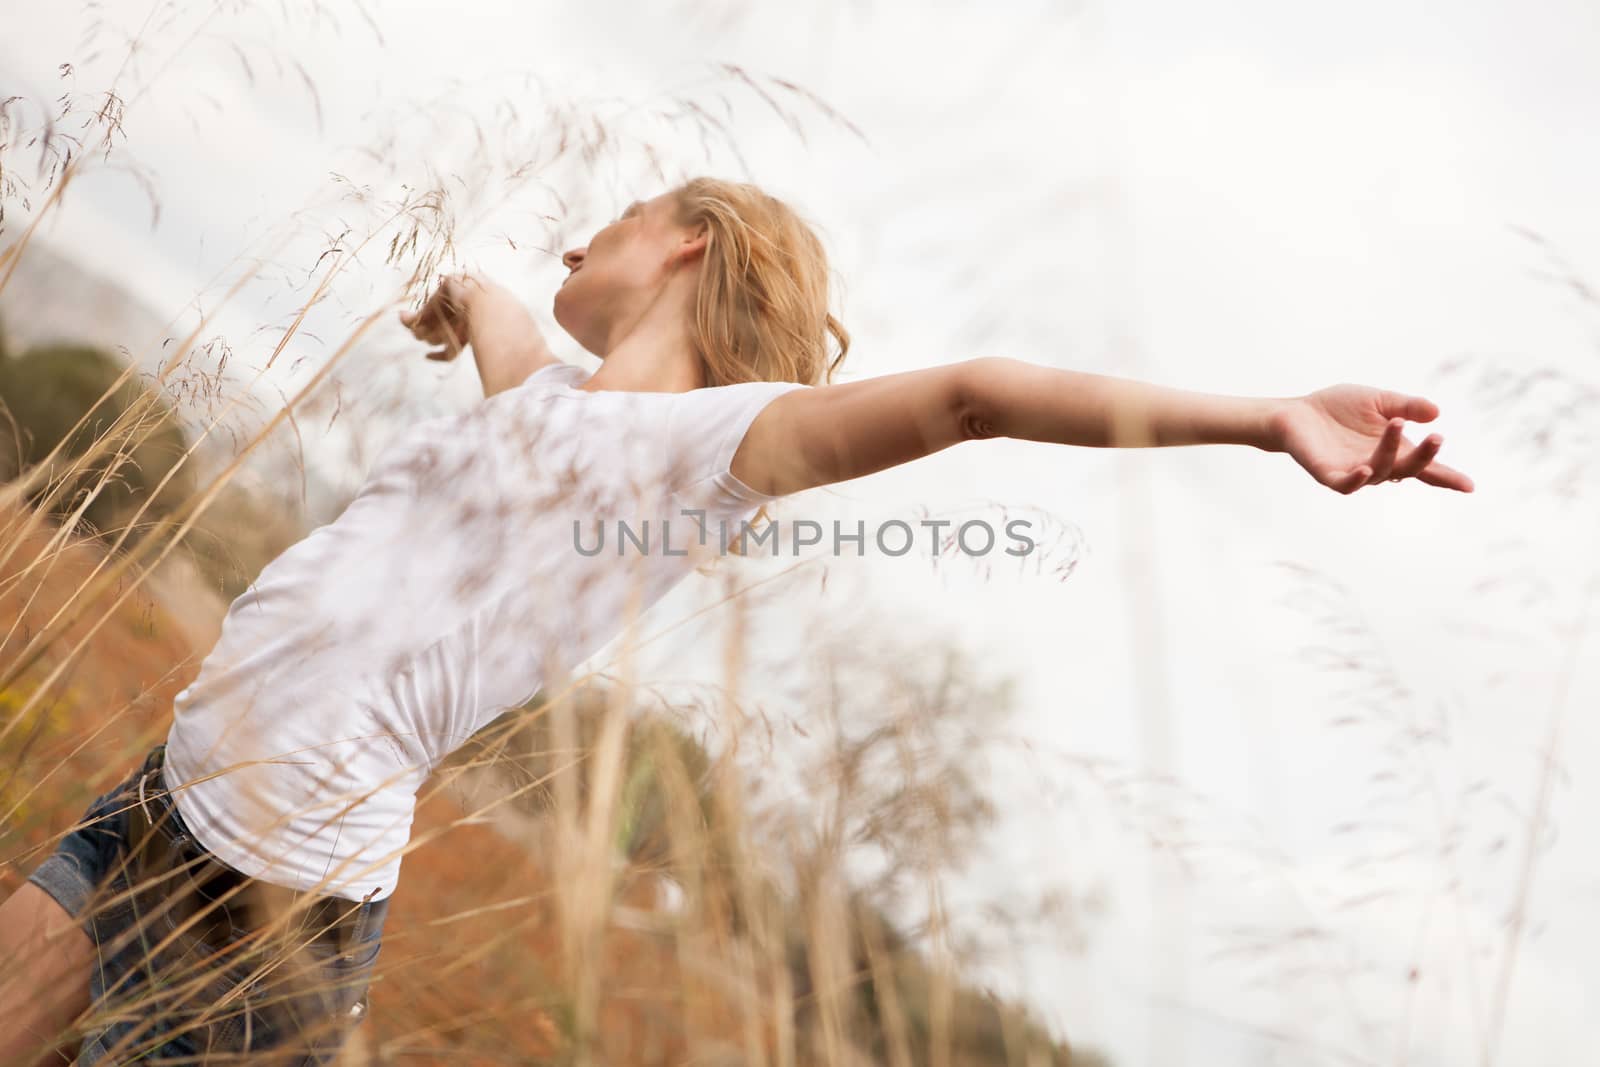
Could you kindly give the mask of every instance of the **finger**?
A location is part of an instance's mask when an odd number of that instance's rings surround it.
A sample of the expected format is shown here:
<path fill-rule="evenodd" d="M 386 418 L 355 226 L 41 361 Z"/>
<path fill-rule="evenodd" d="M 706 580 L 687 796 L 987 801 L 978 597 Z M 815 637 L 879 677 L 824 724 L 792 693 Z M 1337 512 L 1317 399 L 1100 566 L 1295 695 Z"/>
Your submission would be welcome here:
<path fill-rule="evenodd" d="M 442 332 L 445 338 L 443 342 L 457 349 L 465 346 L 467 342 L 463 332 L 457 323 L 448 321 L 442 324 Z"/>
<path fill-rule="evenodd" d="M 1390 479 L 1402 479 L 1416 476 L 1431 463 L 1442 445 L 1443 437 L 1437 434 L 1432 434 L 1396 462 L 1390 472 Z"/>
<path fill-rule="evenodd" d="M 1384 415 L 1391 418 L 1396 417 L 1415 422 L 1430 422 L 1440 413 L 1437 405 L 1423 397 L 1406 395 L 1393 392 L 1383 392 L 1380 399 L 1380 407 Z"/>
<path fill-rule="evenodd" d="M 425 331 L 433 326 L 438 317 L 436 309 L 430 301 L 411 314 L 406 325 L 415 332 Z"/>
<path fill-rule="evenodd" d="M 1346 471 L 1330 471 L 1324 480 L 1324 484 L 1342 494 L 1348 495 L 1367 483 L 1371 473 L 1371 468 L 1363 464 Z"/>
<path fill-rule="evenodd" d="M 441 298 L 444 304 L 454 311 L 460 311 L 464 306 L 467 293 L 464 275 L 452 275 L 444 280 L 440 288 Z"/>
<path fill-rule="evenodd" d="M 1430 485 L 1469 493 L 1474 491 L 1475 484 L 1471 478 L 1462 472 L 1441 463 L 1434 462 L 1417 474 L 1418 480 Z"/>
<path fill-rule="evenodd" d="M 1405 420 L 1397 417 L 1390 420 L 1369 461 L 1372 472 L 1370 476 L 1374 481 L 1381 481 L 1389 477 L 1395 462 L 1403 436 Z"/>

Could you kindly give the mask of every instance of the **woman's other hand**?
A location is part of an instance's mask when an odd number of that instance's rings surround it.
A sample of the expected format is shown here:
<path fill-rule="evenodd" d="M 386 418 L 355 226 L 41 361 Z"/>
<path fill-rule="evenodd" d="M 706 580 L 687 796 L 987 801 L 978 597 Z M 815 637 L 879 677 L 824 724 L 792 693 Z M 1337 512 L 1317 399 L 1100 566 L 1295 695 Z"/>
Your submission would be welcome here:
<path fill-rule="evenodd" d="M 444 277 L 419 310 L 400 312 L 400 320 L 418 340 L 438 348 L 427 353 L 427 358 L 439 361 L 450 361 L 457 357 L 469 341 L 469 314 L 473 296 L 485 289 L 482 282 L 464 273 Z"/>
<path fill-rule="evenodd" d="M 514 293 L 504 286 L 473 274 L 458 274 L 445 277 L 419 310 L 400 314 L 401 321 L 419 341 L 439 347 L 427 354 L 429 359 L 446 362 L 455 359 L 464 347 L 471 346 L 486 396 L 490 396 L 522 383 L 535 371 L 558 360 L 545 343 L 535 319 Z"/>
<path fill-rule="evenodd" d="M 1427 399 L 1351 384 L 1332 386 L 1286 402 L 1272 417 L 1272 432 L 1277 450 L 1287 452 L 1320 483 L 1346 495 L 1364 486 L 1413 478 L 1430 485 L 1465 492 L 1473 492 L 1472 478 L 1435 460 L 1444 438 L 1432 433 L 1417 445 L 1404 439 L 1405 422 L 1431 422 L 1439 413 L 1437 406 Z"/>

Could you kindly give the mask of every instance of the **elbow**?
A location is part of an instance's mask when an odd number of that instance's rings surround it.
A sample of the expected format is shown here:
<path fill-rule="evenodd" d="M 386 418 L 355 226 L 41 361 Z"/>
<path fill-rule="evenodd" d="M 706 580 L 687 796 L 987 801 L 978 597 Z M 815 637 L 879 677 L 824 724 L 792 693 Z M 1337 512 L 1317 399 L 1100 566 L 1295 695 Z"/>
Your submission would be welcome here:
<path fill-rule="evenodd" d="M 956 364 L 951 402 L 955 420 L 957 441 L 990 439 L 1002 436 L 995 403 L 995 382 L 1004 365 L 1013 362 L 1005 357 L 979 357 Z"/>

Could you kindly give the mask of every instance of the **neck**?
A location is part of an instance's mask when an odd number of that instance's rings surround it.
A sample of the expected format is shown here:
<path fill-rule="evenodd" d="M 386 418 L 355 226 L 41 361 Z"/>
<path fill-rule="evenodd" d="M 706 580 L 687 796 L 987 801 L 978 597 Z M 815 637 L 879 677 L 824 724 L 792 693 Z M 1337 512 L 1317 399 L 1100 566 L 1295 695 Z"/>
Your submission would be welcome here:
<path fill-rule="evenodd" d="M 690 341 L 688 328 L 694 280 L 690 272 L 684 272 L 661 289 L 627 327 L 620 340 L 604 354 L 602 367 L 576 388 L 586 391 L 686 392 L 705 385 L 704 369 Z"/>

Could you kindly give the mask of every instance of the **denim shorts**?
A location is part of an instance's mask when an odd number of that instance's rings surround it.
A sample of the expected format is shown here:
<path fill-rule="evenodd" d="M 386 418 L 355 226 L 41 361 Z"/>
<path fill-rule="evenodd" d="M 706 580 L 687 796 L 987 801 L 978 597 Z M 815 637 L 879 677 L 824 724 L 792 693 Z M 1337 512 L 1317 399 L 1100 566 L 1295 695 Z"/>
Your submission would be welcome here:
<path fill-rule="evenodd" d="M 270 950 L 261 929 L 252 929 L 241 904 L 252 881 L 224 865 L 195 842 L 172 804 L 160 805 L 160 832 L 185 855 L 199 857 L 200 864 L 174 863 L 174 869 L 133 874 L 131 838 L 150 822 L 142 816 L 140 790 L 164 794 L 159 773 L 164 746 L 156 746 L 139 770 L 92 803 L 82 820 L 28 878 L 79 920 L 96 948 L 90 984 L 92 1005 L 77 1064 L 240 1062 L 311 1066 L 333 1062 L 354 1025 L 366 1015 L 366 990 L 378 953 L 388 900 L 362 902 L 318 897 L 314 921 L 275 924 Z M 188 871 L 202 869 L 225 874 L 196 881 Z"/>

